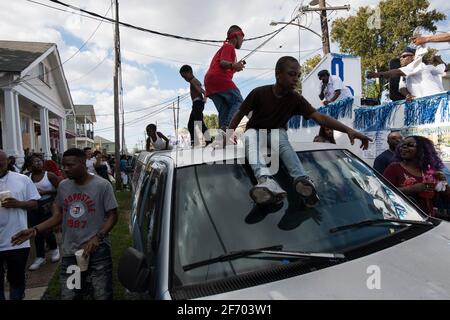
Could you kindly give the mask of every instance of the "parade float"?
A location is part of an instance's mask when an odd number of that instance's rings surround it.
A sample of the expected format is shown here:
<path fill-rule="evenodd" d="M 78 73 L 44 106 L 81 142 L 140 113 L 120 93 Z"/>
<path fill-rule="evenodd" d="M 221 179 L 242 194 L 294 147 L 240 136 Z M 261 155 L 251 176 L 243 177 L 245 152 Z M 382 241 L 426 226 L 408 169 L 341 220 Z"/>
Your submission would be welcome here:
<path fill-rule="evenodd" d="M 365 134 L 374 140 L 369 146 L 368 150 L 362 151 L 357 143 L 351 147 L 347 135 L 335 131 L 335 137 L 337 144 L 350 149 L 371 165 L 376 156 L 388 148 L 387 141 L 387 136 L 391 130 L 400 130 L 403 136 L 412 135 L 419 135 L 427 137 L 434 142 L 446 165 L 450 167 L 450 118 L 449 97 L 450 91 L 415 99 L 409 103 L 403 100 L 372 106 L 361 106 L 362 89 L 361 64 L 360 57 L 330 53 L 326 55 L 321 61 L 305 78 L 302 82 L 302 95 L 320 112 L 328 115 Z M 318 97 L 321 85 L 316 73 L 324 69 L 329 70 L 330 74 L 339 76 L 352 93 L 354 97 L 353 101 L 343 100 L 324 106 Z M 319 131 L 319 126 L 312 120 L 308 120 L 298 116 L 293 116 L 289 122 L 289 133 L 291 141 L 311 142 Z"/>

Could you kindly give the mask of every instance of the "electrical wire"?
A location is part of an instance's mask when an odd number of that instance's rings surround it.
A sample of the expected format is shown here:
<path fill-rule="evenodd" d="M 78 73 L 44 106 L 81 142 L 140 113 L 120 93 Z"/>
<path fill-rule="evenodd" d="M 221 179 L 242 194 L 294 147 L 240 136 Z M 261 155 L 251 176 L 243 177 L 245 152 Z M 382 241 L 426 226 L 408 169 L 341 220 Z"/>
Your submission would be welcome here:
<path fill-rule="evenodd" d="M 47 71 L 47 73 L 51 73 L 56 70 L 61 69 L 63 65 L 69 61 L 79 53 L 80 53 L 82 48 L 89 42 L 98 30 L 101 25 L 104 21 L 100 21 L 100 22 L 92 33 L 86 41 L 79 47 L 75 53 L 70 56 L 70 57 L 59 64 L 58 65 L 58 66 L 51 69 Z M 39 75 L 34 77 L 28 78 L 26 77 L 30 75 L 25 75 L 25 77 L 20 78 L 12 82 L 11 84 L 18 84 L 24 81 L 28 81 L 39 78 L 40 77 Z M 26 0 L 26 1 L 39 4 L 44 5 L 44 4 L 31 0 Z M 107 15 L 111 9 L 110 5 L 105 15 Z M 52 84 L 56 84 L 59 85 L 56 82 Z"/>
<path fill-rule="evenodd" d="M 270 37 L 265 40 L 259 45 L 242 58 L 240 61 L 244 61 L 247 59 L 257 51 L 257 50 L 265 45 L 270 41 L 282 31 L 291 23 L 298 17 L 295 17 L 285 25 L 277 30 L 276 33 L 272 34 Z"/>
<path fill-rule="evenodd" d="M 137 30 L 146 32 L 166 37 L 170 37 L 176 39 L 189 41 L 202 42 L 223 43 L 223 40 L 198 39 L 198 38 L 187 37 L 173 34 L 157 31 L 137 26 L 132 24 L 119 21 L 118 22 L 114 19 L 109 18 L 98 14 L 94 12 L 77 7 L 63 2 L 58 0 L 49 0 L 49 1 L 72 9 L 77 11 L 82 12 L 95 17 L 106 20 L 112 23 L 118 23 L 122 26 Z M 245 39 L 246 41 L 250 41 L 268 37 L 272 35 L 277 33 L 281 28 L 274 31 L 261 35 Z"/>

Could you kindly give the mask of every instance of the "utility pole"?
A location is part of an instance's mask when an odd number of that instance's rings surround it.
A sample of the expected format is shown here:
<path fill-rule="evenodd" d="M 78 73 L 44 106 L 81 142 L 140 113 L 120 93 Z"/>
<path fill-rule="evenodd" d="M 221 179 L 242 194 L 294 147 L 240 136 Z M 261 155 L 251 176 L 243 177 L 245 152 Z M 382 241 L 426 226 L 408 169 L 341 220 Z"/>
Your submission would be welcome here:
<path fill-rule="evenodd" d="M 179 129 L 179 113 L 180 109 L 179 105 L 180 101 L 180 96 L 178 96 L 177 99 L 177 132 Z"/>
<path fill-rule="evenodd" d="M 119 83 L 118 74 L 120 63 L 120 53 L 119 20 L 119 7 L 118 0 L 115 0 L 115 14 L 116 18 L 114 38 L 115 57 L 114 72 L 114 79 L 113 77 L 114 85 L 114 118 L 115 140 L 115 170 L 116 190 L 122 190 L 123 185 L 122 185 L 120 169 L 120 133 L 119 98 Z"/>
<path fill-rule="evenodd" d="M 175 103 L 173 103 L 173 105 L 171 109 L 173 110 L 174 127 L 174 135 L 177 136 L 176 118 L 176 112 Z"/>
<path fill-rule="evenodd" d="M 322 35 L 322 39 L 323 55 L 330 53 L 330 44 L 328 26 L 327 15 L 327 11 L 338 10 L 350 10 L 350 5 L 339 6 L 333 7 L 326 7 L 326 0 L 314 0 L 310 2 L 310 5 L 315 5 L 319 4 L 319 8 L 312 8 L 307 6 L 305 7 L 301 7 L 300 10 L 302 12 L 309 12 L 311 11 L 320 12 L 321 25 Z"/>
<path fill-rule="evenodd" d="M 324 55 L 325 55 L 330 52 L 330 48 L 329 33 L 328 29 L 327 12 L 327 11 L 323 9 L 326 7 L 326 1 L 324 0 L 319 0 L 319 8 L 321 9 L 320 14 L 321 23 L 322 37 L 322 43 Z"/>

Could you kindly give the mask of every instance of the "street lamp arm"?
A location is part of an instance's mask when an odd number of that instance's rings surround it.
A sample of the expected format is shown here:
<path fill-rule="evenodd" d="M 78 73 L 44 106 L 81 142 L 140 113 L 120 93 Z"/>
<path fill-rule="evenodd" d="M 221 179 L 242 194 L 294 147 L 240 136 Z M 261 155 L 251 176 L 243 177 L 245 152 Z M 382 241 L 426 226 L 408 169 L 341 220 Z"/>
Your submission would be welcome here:
<path fill-rule="evenodd" d="M 277 22 L 272 21 L 270 24 L 271 25 L 283 24 L 288 25 L 286 24 L 293 25 L 294 25 L 307 30 L 318 36 L 320 38 L 322 38 L 322 36 L 318 33 L 310 28 L 303 25 L 297 24 L 298 23 Z"/>

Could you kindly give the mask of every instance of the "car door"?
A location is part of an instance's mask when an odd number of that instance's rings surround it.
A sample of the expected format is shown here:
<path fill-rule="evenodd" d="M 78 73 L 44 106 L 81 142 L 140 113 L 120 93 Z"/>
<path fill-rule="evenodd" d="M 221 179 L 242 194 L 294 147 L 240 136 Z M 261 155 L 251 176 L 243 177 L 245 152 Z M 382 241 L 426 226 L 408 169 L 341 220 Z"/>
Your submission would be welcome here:
<path fill-rule="evenodd" d="M 161 219 L 161 215 L 163 207 L 163 198 L 165 182 L 167 178 L 167 167 L 163 162 L 157 161 L 151 161 L 148 166 L 142 184 L 136 211 L 136 219 L 133 238 L 135 248 L 140 251 L 145 255 L 149 268 L 154 270 L 156 266 L 160 241 Z M 149 289 L 150 296 L 153 296 L 154 288 Z M 151 282 L 157 284 L 154 280 Z"/>

